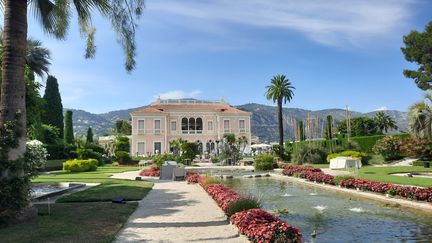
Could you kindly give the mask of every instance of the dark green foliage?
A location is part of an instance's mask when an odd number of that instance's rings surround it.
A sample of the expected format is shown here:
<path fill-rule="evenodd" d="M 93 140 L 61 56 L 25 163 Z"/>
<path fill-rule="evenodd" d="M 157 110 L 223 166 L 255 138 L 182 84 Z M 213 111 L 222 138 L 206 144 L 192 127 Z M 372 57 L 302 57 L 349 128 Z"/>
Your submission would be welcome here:
<path fill-rule="evenodd" d="M 305 134 L 304 125 L 303 121 L 299 121 L 298 123 L 299 135 L 299 140 L 301 141 L 305 141 L 306 139 Z"/>
<path fill-rule="evenodd" d="M 325 130 L 324 133 L 326 134 L 324 134 L 326 139 L 329 140 L 333 139 L 333 117 L 330 115 L 329 114 L 326 118 Z"/>
<path fill-rule="evenodd" d="M 130 145 L 129 138 L 124 136 L 119 136 L 116 138 L 115 147 L 115 151 L 125 151 L 129 152 L 130 150 Z"/>
<path fill-rule="evenodd" d="M 46 144 L 52 144 L 57 143 L 60 137 L 60 132 L 58 128 L 54 126 L 45 124 L 43 124 L 42 127 L 42 136 L 41 141 Z"/>
<path fill-rule="evenodd" d="M 295 145 L 294 144 L 294 148 L 292 156 L 292 162 L 296 163 L 297 164 L 303 164 L 307 163 L 316 164 L 326 163 L 326 160 L 327 154 L 326 150 L 319 146 L 317 146 L 313 143 L 299 143 Z"/>
<path fill-rule="evenodd" d="M 98 161 L 94 159 L 80 160 L 77 159 L 73 160 L 69 160 L 63 163 L 63 170 L 73 172 L 80 172 L 93 171 L 97 170 L 98 162 Z"/>
<path fill-rule="evenodd" d="M 274 159 L 273 155 L 269 154 L 261 154 L 254 157 L 254 166 L 255 170 L 261 170 L 259 171 L 266 170 L 272 170 L 273 168 Z"/>
<path fill-rule="evenodd" d="M 373 153 L 373 150 L 372 150 L 377 141 L 385 137 L 384 135 L 377 135 L 375 136 L 368 136 L 352 137 L 351 140 L 352 141 L 358 144 L 359 148 L 359 151 L 367 153 Z M 411 135 L 407 134 L 395 134 L 392 136 L 397 136 L 403 139 L 407 138 Z"/>
<path fill-rule="evenodd" d="M 118 149 L 115 153 L 116 158 L 118 163 L 121 164 L 125 164 L 130 163 L 132 159 L 131 158 L 131 157 L 128 152 L 119 150 Z"/>
<path fill-rule="evenodd" d="M 432 20 L 425 28 L 424 32 L 419 32 L 415 30 L 412 31 L 407 35 L 403 37 L 403 41 L 405 45 L 405 47 L 401 49 L 407 61 L 412 62 L 418 65 L 418 70 L 404 70 L 405 77 L 413 79 L 419 88 L 423 90 L 430 90 L 432 82 Z"/>
<path fill-rule="evenodd" d="M 191 161 L 199 154 L 199 150 L 198 145 L 197 143 L 184 142 L 186 143 L 182 143 L 181 147 L 182 153 L 181 157 L 180 155 L 180 160 L 179 162 L 183 163 L 184 160 L 187 159 Z"/>
<path fill-rule="evenodd" d="M 368 117 L 357 117 L 351 119 L 351 135 L 352 137 L 357 136 L 367 136 L 376 135 L 380 132 L 379 131 L 376 124 L 374 120 Z M 344 120 L 340 121 L 338 125 L 338 131 L 343 134 L 347 134 L 347 122 L 344 118 Z"/>
<path fill-rule="evenodd" d="M 77 155 L 78 159 L 95 159 L 99 161 L 100 163 L 102 160 L 102 154 L 94 151 L 92 149 L 82 148 L 78 148 L 77 151 Z"/>
<path fill-rule="evenodd" d="M 230 204 L 226 213 L 228 216 L 229 217 L 235 213 L 251 209 L 260 208 L 261 208 L 261 203 L 256 198 L 252 197 L 242 197 Z"/>
<path fill-rule="evenodd" d="M 86 139 L 86 143 L 88 144 L 92 144 L 93 142 L 93 132 L 91 127 L 89 127 L 87 131 Z"/>
<path fill-rule="evenodd" d="M 42 120 L 42 114 L 44 111 L 44 99 L 40 95 L 39 91 L 42 86 L 40 83 L 36 82 L 33 72 L 26 68 L 25 76 L 26 88 L 26 105 L 27 127 L 27 133 L 30 139 L 35 139 L 42 140 L 43 135 Z"/>
<path fill-rule="evenodd" d="M 64 139 L 65 143 L 70 144 L 71 144 L 74 142 L 73 123 L 72 119 L 73 113 L 71 110 L 67 110 L 65 114 L 65 118 L 64 125 L 65 125 L 64 129 Z"/>
<path fill-rule="evenodd" d="M 170 154 L 157 154 L 159 155 L 155 155 L 152 160 L 156 165 L 158 169 L 160 169 L 165 161 L 176 161 L 176 157 L 174 155 Z"/>
<path fill-rule="evenodd" d="M 44 124 L 48 124 L 57 127 L 59 131 L 59 136 L 63 138 L 63 131 L 64 127 L 63 122 L 63 108 L 57 80 L 54 76 L 49 75 L 46 82 L 46 86 L 45 93 L 43 97 L 45 104 L 45 112 L 42 118 Z"/>
<path fill-rule="evenodd" d="M 124 135 L 131 135 L 132 129 L 131 125 L 128 121 L 122 120 L 117 120 L 115 123 L 115 127 L 116 133 Z"/>

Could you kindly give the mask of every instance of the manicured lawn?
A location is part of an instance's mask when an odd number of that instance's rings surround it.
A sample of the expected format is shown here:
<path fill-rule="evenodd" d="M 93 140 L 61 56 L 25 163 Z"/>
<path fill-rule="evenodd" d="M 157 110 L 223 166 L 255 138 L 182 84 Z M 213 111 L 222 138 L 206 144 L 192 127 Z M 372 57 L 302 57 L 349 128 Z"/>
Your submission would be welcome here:
<path fill-rule="evenodd" d="M 138 204 L 134 202 L 125 204 L 97 203 L 60 203 L 51 205 L 51 214 L 48 215 L 47 205 L 37 205 L 39 215 L 36 221 L 4 228 L 0 228 L 0 241 L 3 242 L 82 242 L 111 242 L 117 233 L 126 221 L 131 213 L 135 210 Z"/>
<path fill-rule="evenodd" d="M 125 204 L 114 204 L 109 202 L 113 197 L 121 196 L 128 200 L 141 200 L 151 189 L 154 183 L 143 181 L 118 180 L 109 178 L 112 174 L 128 171 L 138 170 L 138 167 L 122 167 L 104 166 L 99 167 L 97 171 L 92 172 L 70 173 L 62 171 L 55 171 L 48 175 L 42 175 L 36 178 L 33 182 L 78 182 L 101 183 L 100 185 L 83 191 L 73 193 L 60 198 L 56 201 L 61 203 L 50 204 L 52 214 L 48 215 L 48 206 L 43 204 L 37 205 L 39 215 L 35 222 L 30 222 L 23 224 L 15 225 L 0 229 L 0 242 L 111 242 L 132 213 L 137 207 L 138 203 L 134 202 L 128 202 Z"/>
<path fill-rule="evenodd" d="M 100 185 L 90 188 L 86 190 L 77 192 L 60 198 L 56 201 L 57 203 L 72 202 L 94 202 L 111 201 L 113 197 L 119 196 L 123 197 L 126 201 L 135 201 L 140 200 L 145 197 L 152 188 L 153 184 L 149 182 L 145 182 L 121 180 L 107 180 Z"/>
<path fill-rule="evenodd" d="M 151 189 L 153 185 L 151 182 L 140 181 L 120 180 L 108 178 L 113 174 L 128 171 L 138 170 L 138 167 L 122 167 L 105 166 L 101 167 L 98 167 L 97 171 L 89 172 L 71 173 L 63 171 L 55 171 L 48 175 L 41 175 L 32 182 L 80 182 L 101 183 L 100 185 L 59 198 L 56 202 L 90 202 L 111 201 L 112 197 L 120 196 L 128 200 L 140 200 L 147 195 L 147 194 Z"/>
<path fill-rule="evenodd" d="M 432 187 L 432 179 L 426 178 L 419 178 L 403 176 L 395 176 L 390 174 L 394 173 L 415 172 L 426 172 L 424 171 L 432 172 L 432 168 L 426 168 L 418 166 L 412 166 L 390 167 L 382 167 L 364 166 L 359 171 L 358 177 L 361 177 L 367 179 L 397 184 L 410 185 L 426 187 Z"/>
<path fill-rule="evenodd" d="M 81 182 L 98 183 L 103 182 L 107 180 L 113 180 L 109 178 L 112 174 L 124 172 L 129 171 L 139 170 L 139 168 L 131 166 L 131 167 L 127 166 L 123 167 L 107 166 L 101 166 L 103 167 L 98 167 L 97 171 L 87 172 L 71 173 L 64 171 L 53 171 L 48 175 L 41 175 L 33 180 L 33 182 Z"/>

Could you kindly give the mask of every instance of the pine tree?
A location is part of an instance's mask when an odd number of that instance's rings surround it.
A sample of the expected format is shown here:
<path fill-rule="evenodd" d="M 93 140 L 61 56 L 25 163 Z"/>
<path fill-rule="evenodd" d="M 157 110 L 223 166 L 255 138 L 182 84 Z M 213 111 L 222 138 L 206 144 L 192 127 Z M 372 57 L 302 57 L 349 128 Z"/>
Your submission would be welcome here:
<path fill-rule="evenodd" d="M 46 86 L 45 93 L 43 97 L 45 101 L 45 109 L 43 119 L 43 123 L 51 125 L 59 129 L 59 134 L 60 138 L 63 137 L 64 126 L 63 123 L 63 108 L 60 94 L 57 79 L 53 76 L 49 75 L 46 82 Z"/>
<path fill-rule="evenodd" d="M 74 140 L 73 127 L 73 123 L 72 119 L 73 113 L 71 110 L 67 110 L 65 114 L 65 118 L 64 125 L 65 123 L 64 132 L 64 139 L 65 143 L 70 144 L 72 144 Z"/>
<path fill-rule="evenodd" d="M 89 127 L 87 131 L 86 143 L 88 144 L 92 144 L 93 142 L 93 132 L 91 127 Z"/>

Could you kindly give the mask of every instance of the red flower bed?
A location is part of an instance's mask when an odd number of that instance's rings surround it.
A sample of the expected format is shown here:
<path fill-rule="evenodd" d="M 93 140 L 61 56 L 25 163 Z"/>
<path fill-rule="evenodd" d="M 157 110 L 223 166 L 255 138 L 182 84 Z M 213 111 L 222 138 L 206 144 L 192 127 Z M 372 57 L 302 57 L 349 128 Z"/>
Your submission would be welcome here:
<path fill-rule="evenodd" d="M 395 185 L 390 183 L 381 182 L 359 178 L 353 178 L 344 180 L 340 184 L 340 186 L 348 188 L 358 188 L 367 191 L 375 192 L 380 193 L 388 193 L 393 195 L 397 195 L 402 197 L 414 199 L 422 201 L 432 202 L 432 187 L 426 188 L 420 188 L 416 187 Z M 335 180 L 334 176 L 323 173 L 320 168 L 306 167 L 293 165 L 295 166 L 286 166 L 282 173 L 285 175 L 290 176 L 297 174 L 302 178 L 304 178 L 310 181 L 314 181 L 328 184 L 335 185 Z"/>
<path fill-rule="evenodd" d="M 186 180 L 189 183 L 198 183 L 200 178 L 200 176 L 196 173 L 194 174 L 187 175 Z"/>
<path fill-rule="evenodd" d="M 227 212 L 229 205 L 234 202 L 240 198 L 240 196 L 237 192 L 230 188 L 222 184 L 211 184 L 204 187 L 204 188 L 210 196 L 214 199 L 221 209 L 225 212 Z"/>
<path fill-rule="evenodd" d="M 297 227 L 293 227 L 286 222 L 271 214 L 261 209 L 249 209 L 251 210 L 243 211 L 239 212 L 231 216 L 231 223 L 235 225 L 239 228 L 240 233 L 246 235 L 250 241 L 255 242 L 274 242 L 277 240 L 280 242 L 302 242 L 302 235 Z"/>
<path fill-rule="evenodd" d="M 285 175 L 289 176 L 293 176 L 295 174 L 303 174 L 307 172 L 322 172 L 321 169 L 317 168 L 300 166 L 296 165 L 291 165 L 285 167 L 282 173 Z"/>
<path fill-rule="evenodd" d="M 160 175 L 160 170 L 155 167 L 152 167 L 148 169 L 141 170 L 140 175 L 143 176 L 159 177 Z"/>
<path fill-rule="evenodd" d="M 305 178 L 310 181 L 316 181 L 314 182 L 324 183 L 328 184 L 335 185 L 335 180 L 334 182 L 335 177 L 331 175 L 323 173 L 324 172 L 314 172 L 308 171 L 304 173 L 304 178 Z"/>
<path fill-rule="evenodd" d="M 403 186 L 369 180 L 358 178 L 350 179 L 341 181 L 341 186 L 348 188 L 361 188 L 359 189 L 380 193 L 389 193 L 395 195 L 402 196 L 400 197 L 410 198 L 422 201 L 432 202 L 432 187 L 427 188 L 423 188 L 407 186 Z"/>

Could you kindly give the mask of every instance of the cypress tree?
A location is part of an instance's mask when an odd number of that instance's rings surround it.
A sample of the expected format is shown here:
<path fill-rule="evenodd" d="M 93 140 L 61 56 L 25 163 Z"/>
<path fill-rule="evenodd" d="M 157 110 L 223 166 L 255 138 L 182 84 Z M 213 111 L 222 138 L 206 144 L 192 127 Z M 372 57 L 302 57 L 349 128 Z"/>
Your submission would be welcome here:
<path fill-rule="evenodd" d="M 332 140 L 333 136 L 333 117 L 330 115 L 329 114 L 326 118 L 326 123 L 325 134 L 325 138 L 328 140 Z"/>
<path fill-rule="evenodd" d="M 46 82 L 46 87 L 45 92 L 43 98 L 45 102 L 45 106 L 43 119 L 43 123 L 51 125 L 59 129 L 59 134 L 60 138 L 63 137 L 64 126 L 63 123 L 63 108 L 57 80 L 54 76 L 49 75 Z"/>
<path fill-rule="evenodd" d="M 90 126 L 87 131 L 86 143 L 89 144 L 93 143 L 93 138 L 94 134 L 93 136 L 92 128 Z"/>
<path fill-rule="evenodd" d="M 73 113 L 71 110 L 67 110 L 65 114 L 65 118 L 64 125 L 65 123 L 64 132 L 64 139 L 65 143 L 70 144 L 72 144 L 74 140 L 73 127 L 73 123 L 72 119 Z"/>
<path fill-rule="evenodd" d="M 304 141 L 305 140 L 305 136 L 304 125 L 303 121 L 299 121 L 298 123 L 299 135 L 300 141 Z"/>

